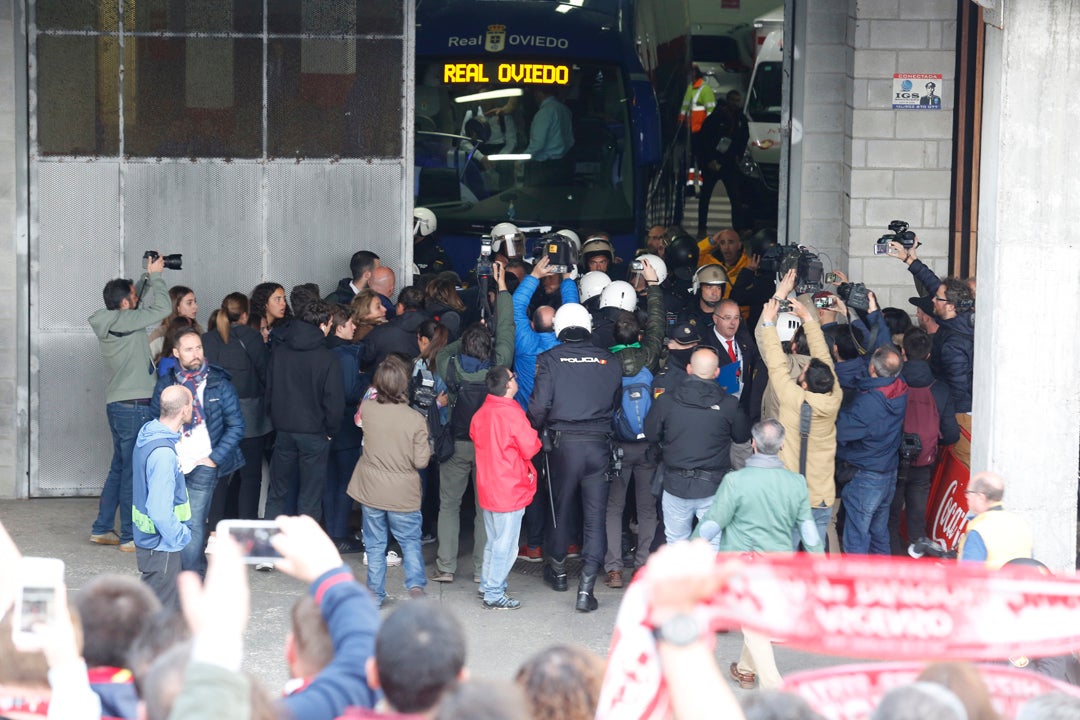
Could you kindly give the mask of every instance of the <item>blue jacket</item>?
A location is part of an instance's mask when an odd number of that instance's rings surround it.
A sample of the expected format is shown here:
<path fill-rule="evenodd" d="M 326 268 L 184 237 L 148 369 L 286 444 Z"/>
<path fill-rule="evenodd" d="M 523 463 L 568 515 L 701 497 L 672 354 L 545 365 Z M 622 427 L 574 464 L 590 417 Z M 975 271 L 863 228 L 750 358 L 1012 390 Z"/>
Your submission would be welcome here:
<path fill-rule="evenodd" d="M 231 377 L 228 372 L 218 366 L 210 364 L 202 405 L 212 448 L 210 457 L 217 466 L 219 477 L 224 477 L 238 470 L 246 463 L 238 444 L 244 436 L 245 424 L 236 392 L 230 381 Z M 152 416 L 157 417 L 160 412 L 160 397 L 163 390 L 170 385 L 179 384 L 174 374 L 170 373 L 158 379 L 150 405 Z"/>
<path fill-rule="evenodd" d="M 360 372 L 360 359 L 364 351 L 363 343 L 351 344 L 331 335 L 327 339 L 327 346 L 336 353 L 341 367 L 345 401 L 343 418 L 337 434 L 332 437 L 331 450 L 341 450 L 362 447 L 363 432 L 354 424 L 354 417 L 358 406 L 371 381 L 367 373 Z"/>
<path fill-rule="evenodd" d="M 859 469 L 882 473 L 895 471 L 899 462 L 899 451 L 907 400 L 907 384 L 900 378 L 863 377 L 856 382 L 857 393 L 849 404 L 841 408 L 837 421 L 837 457 L 850 463 Z"/>
<path fill-rule="evenodd" d="M 134 541 L 137 547 L 165 552 L 178 552 L 190 542 L 190 525 L 191 513 L 184 476 L 179 467 L 175 446 L 180 436 L 155 418 L 144 425 L 137 436 L 132 461 L 133 483 L 133 504 L 132 509 Z"/>
<path fill-rule="evenodd" d="M 519 388 L 515 398 L 522 408 L 527 410 L 535 379 L 536 357 L 559 343 L 553 331 L 537 332 L 531 326 L 528 315 L 528 307 L 540 283 L 538 279 L 530 274 L 523 279 L 513 294 L 513 302 L 515 325 L 514 369 Z M 564 303 L 579 303 L 577 284 L 567 276 L 560 282 L 560 293 Z"/>
<path fill-rule="evenodd" d="M 379 695 L 367 685 L 365 663 L 368 658 L 374 656 L 376 635 L 380 621 L 378 611 L 369 592 L 356 581 L 350 569 L 344 565 L 322 575 L 311 584 L 308 591 L 319 606 L 334 648 L 333 659 L 301 690 L 277 702 L 278 708 L 286 711 L 284 716 L 299 719 L 340 717 L 348 706 L 373 708 Z"/>

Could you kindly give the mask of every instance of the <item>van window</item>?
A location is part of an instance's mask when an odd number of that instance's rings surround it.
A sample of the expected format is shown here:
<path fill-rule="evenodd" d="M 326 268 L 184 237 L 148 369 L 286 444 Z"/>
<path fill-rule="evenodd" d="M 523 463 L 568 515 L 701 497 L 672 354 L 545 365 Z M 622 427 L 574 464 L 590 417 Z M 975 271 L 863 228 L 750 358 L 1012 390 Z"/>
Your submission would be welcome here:
<path fill-rule="evenodd" d="M 779 123 L 781 119 L 782 93 L 782 62 L 760 62 L 755 72 L 746 107 L 746 112 L 752 121 L 763 123 Z"/>

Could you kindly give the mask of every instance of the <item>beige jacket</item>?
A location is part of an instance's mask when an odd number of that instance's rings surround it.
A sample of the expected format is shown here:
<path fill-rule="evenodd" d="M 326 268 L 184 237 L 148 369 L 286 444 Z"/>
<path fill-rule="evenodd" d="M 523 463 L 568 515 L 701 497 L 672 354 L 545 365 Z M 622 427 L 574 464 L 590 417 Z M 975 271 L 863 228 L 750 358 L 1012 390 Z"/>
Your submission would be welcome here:
<path fill-rule="evenodd" d="M 380 404 L 375 399 L 364 400 L 361 407 L 364 433 L 363 452 L 354 470 L 346 493 L 360 504 L 376 509 L 397 512 L 411 512 L 421 510 L 421 485 L 418 470 L 427 466 L 430 458 L 426 418 L 406 404 Z"/>
<path fill-rule="evenodd" d="M 775 326 L 764 327 L 759 324 L 755 333 L 760 353 L 768 370 L 770 387 L 775 393 L 779 406 L 774 416 L 785 428 L 785 440 L 779 456 L 785 467 L 794 472 L 799 472 L 800 438 L 800 411 L 804 400 L 812 407 L 812 413 L 807 453 L 806 476 L 811 507 L 832 507 L 836 493 L 834 476 L 836 447 L 836 420 L 843 398 L 841 388 L 835 378 L 832 390 L 828 393 L 811 393 L 804 390 L 791 375 L 791 368 L 781 345 Z M 803 324 L 812 357 L 820 359 L 836 372 L 820 326 L 815 320 Z M 768 419 L 763 406 L 762 419 Z"/>

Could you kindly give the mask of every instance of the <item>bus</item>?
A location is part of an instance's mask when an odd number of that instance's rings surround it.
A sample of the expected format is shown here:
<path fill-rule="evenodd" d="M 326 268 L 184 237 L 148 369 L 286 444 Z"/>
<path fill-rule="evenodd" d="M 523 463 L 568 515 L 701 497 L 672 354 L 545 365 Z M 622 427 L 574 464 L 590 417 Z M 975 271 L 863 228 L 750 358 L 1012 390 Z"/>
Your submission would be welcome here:
<path fill-rule="evenodd" d="M 439 240 L 462 275 L 475 265 L 482 237 L 498 222 L 511 222 L 520 227 L 570 228 L 578 232 L 604 231 L 612 238 L 618 256 L 628 260 L 643 242 L 646 226 L 680 223 L 688 147 L 679 127 L 678 112 L 690 75 L 689 13 L 683 0 L 418 0 L 416 17 L 414 203 L 437 214 Z M 569 115 L 573 141 L 569 148 L 545 147 L 543 131 L 552 117 L 533 123 L 541 102 L 558 102 L 562 119 Z"/>

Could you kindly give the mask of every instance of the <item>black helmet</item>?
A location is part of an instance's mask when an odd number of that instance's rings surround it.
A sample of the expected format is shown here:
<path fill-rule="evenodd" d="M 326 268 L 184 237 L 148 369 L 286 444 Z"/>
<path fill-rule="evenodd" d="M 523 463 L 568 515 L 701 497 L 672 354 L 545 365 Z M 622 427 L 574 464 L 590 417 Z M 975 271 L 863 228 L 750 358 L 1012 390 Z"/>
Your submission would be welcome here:
<path fill-rule="evenodd" d="M 691 236 L 684 234 L 679 234 L 672 238 L 666 248 L 664 258 L 670 273 L 683 280 L 690 280 L 697 268 L 699 257 L 699 250 L 697 241 Z"/>

